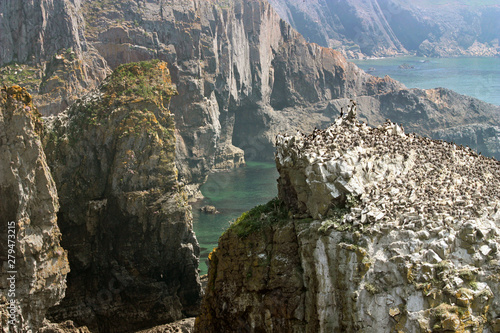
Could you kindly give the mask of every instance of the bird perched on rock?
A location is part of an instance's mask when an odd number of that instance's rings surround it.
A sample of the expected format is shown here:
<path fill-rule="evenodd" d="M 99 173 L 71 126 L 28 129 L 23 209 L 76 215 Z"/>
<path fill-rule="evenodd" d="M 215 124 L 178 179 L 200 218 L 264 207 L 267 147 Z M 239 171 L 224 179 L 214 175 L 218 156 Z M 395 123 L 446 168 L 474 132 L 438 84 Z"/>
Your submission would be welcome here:
<path fill-rule="evenodd" d="M 348 113 L 346 118 L 349 120 L 355 120 L 357 116 L 357 105 L 355 101 L 351 99 L 348 108 Z"/>

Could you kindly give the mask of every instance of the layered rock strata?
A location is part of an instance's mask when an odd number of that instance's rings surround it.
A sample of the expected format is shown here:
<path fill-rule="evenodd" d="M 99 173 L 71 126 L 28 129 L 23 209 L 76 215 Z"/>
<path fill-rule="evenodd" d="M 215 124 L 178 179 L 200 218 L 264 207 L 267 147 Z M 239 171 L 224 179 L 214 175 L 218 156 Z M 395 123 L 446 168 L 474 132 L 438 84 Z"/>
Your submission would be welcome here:
<path fill-rule="evenodd" d="M 498 161 L 478 155 L 470 149 L 405 133 L 399 125 L 388 122 L 375 129 L 353 120 L 340 119 L 326 130 L 317 130 L 310 134 L 282 135 L 277 138 L 276 161 L 280 176 L 278 181 L 279 199 L 246 213 L 221 237 L 218 248 L 212 253 L 206 295 L 196 327 L 198 332 L 242 331 L 255 332 L 287 331 L 292 332 L 429 332 L 454 331 L 498 332 L 500 328 L 499 300 L 500 286 L 499 224 L 500 220 L 500 165 Z"/>
<path fill-rule="evenodd" d="M 48 166 L 40 138 L 42 127 L 40 115 L 33 105 L 31 96 L 23 89 L 18 86 L 1 88 L 0 95 L 0 213 L 1 230 L 0 255 L 2 264 L 0 286 L 1 295 L 0 302 L 1 332 L 37 332 L 41 326 L 48 309 L 59 302 L 64 296 L 66 288 L 66 275 L 69 271 L 67 253 L 60 245 L 61 235 L 57 222 L 57 214 L 59 203 L 56 187 Z"/>
<path fill-rule="evenodd" d="M 100 88 L 77 102 L 63 114 L 46 119 L 45 149 L 59 192 L 61 207 L 58 215 L 63 236 L 62 243 L 67 247 L 72 271 L 68 277 L 68 291 L 60 306 L 51 309 L 50 316 L 54 321 L 72 320 L 78 325 L 85 325 L 93 332 L 127 332 L 174 321 L 196 313 L 200 298 L 200 285 L 197 271 L 199 248 L 192 229 L 192 215 L 175 164 L 175 129 L 173 116 L 168 108 L 171 96 L 176 95 L 166 63 L 155 61 L 128 64 L 119 67 Z"/>

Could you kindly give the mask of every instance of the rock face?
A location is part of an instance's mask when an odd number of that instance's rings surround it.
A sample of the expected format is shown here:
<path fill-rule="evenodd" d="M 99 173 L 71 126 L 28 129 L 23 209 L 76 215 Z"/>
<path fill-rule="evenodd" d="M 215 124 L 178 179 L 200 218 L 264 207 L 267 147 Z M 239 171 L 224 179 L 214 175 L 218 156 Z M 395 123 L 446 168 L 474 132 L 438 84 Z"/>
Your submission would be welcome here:
<path fill-rule="evenodd" d="M 493 18 L 500 16 L 500 9 L 497 4 L 481 2 L 463 4 L 459 1 L 449 1 L 445 3 L 439 3 L 428 1 L 409 2 L 398 0 L 381 1 L 377 0 L 314 0 L 310 1 L 296 0 L 269 0 L 280 16 L 289 23 L 309 41 L 341 51 L 346 57 L 353 58 L 375 57 L 417 53 L 418 55 L 435 57 L 470 56 L 497 56 L 500 52 L 498 41 L 498 20 Z"/>
<path fill-rule="evenodd" d="M 468 148 L 404 133 L 401 127 L 389 122 L 375 129 L 354 121 L 339 119 L 327 130 L 318 130 L 307 136 L 303 134 L 277 136 L 276 162 L 280 175 L 278 182 L 279 199 L 254 209 L 240 217 L 221 238 L 218 247 L 210 256 L 209 281 L 201 314 L 196 323 L 197 332 L 243 331 L 254 332 L 390 332 L 394 331 L 417 332 L 498 332 L 500 321 L 499 305 L 500 281 L 499 227 L 500 215 L 500 164 L 496 160 L 479 156 Z"/>
<path fill-rule="evenodd" d="M 382 125 L 382 118 L 403 124 L 407 132 L 414 132 L 434 139 L 449 140 L 466 145 L 485 155 L 499 159 L 500 155 L 498 154 L 500 138 L 497 128 L 500 121 L 500 107 L 472 98 L 458 94 L 448 89 L 438 88 L 423 90 L 417 89 L 401 90 L 378 96 L 374 99 L 361 98 L 357 101 L 361 116 L 370 124 Z M 376 114 L 369 111 L 370 105 L 374 105 L 381 111 Z M 454 116 L 449 117 L 450 113 Z"/>
<path fill-rule="evenodd" d="M 59 208 L 59 203 L 56 187 L 49 170 L 40 138 L 42 127 L 40 115 L 33 105 L 31 96 L 23 89 L 18 86 L 7 87 L 0 90 L 0 218 L 2 225 L 0 248 L 0 255 L 2 262 L 0 311 L 2 332 L 37 332 L 42 325 L 47 310 L 63 298 L 66 288 L 66 275 L 69 271 L 67 253 L 60 245 L 61 234 L 58 227 L 56 214 Z"/>
<path fill-rule="evenodd" d="M 124 332 L 174 321 L 196 313 L 200 298 L 200 285 L 197 271 L 199 248 L 192 229 L 191 209 L 188 205 L 182 184 L 178 182 L 175 164 L 175 128 L 172 114 L 167 107 L 176 91 L 171 83 L 167 63 L 158 61 L 127 64 L 119 67 L 100 88 L 77 102 L 65 112 L 56 117 L 48 118 L 45 145 L 48 158 L 59 192 L 61 207 L 59 214 L 60 225 L 63 236 L 62 243 L 69 249 L 69 259 L 72 271 L 68 276 L 68 291 L 60 306 L 51 309 L 50 316 L 55 322 L 70 319 L 78 325 L 85 325 L 93 332 Z"/>
<path fill-rule="evenodd" d="M 45 0 L 27 1 L 5 0 L 0 3 L 0 29 L 2 33 L 0 37 L 0 66 L 5 67 L 1 79 L 6 83 L 28 85 L 40 112 L 44 115 L 57 114 L 73 103 L 77 98 L 98 85 L 104 78 L 108 68 L 102 58 L 91 45 L 87 43 L 83 33 L 85 25 L 80 9 L 81 1 L 65 0 Z M 26 64 L 21 69 L 17 63 Z"/>
<path fill-rule="evenodd" d="M 176 164 L 182 181 L 194 187 L 203 182 L 210 170 L 241 166 L 246 159 L 272 159 L 274 137 L 279 132 L 296 130 L 311 131 L 314 127 L 323 128 L 329 125 L 350 98 L 364 99 L 367 104 L 360 104 L 360 113 L 373 125 L 379 125 L 388 117 L 424 135 L 461 125 L 476 125 L 461 132 L 477 137 L 477 126 L 498 126 L 498 108 L 474 102 L 478 107 L 466 123 L 461 122 L 461 105 L 470 101 L 466 96 L 454 97 L 448 105 L 436 103 L 422 90 L 406 90 L 403 85 L 389 78 L 377 78 L 366 74 L 337 52 L 310 44 L 279 17 L 268 3 L 262 0 L 212 1 L 189 0 L 169 1 L 108 1 L 94 0 L 81 3 L 67 0 L 55 0 L 50 4 L 65 12 L 65 21 L 53 23 L 55 31 L 64 31 L 66 37 L 60 38 L 62 51 L 46 52 L 44 65 L 19 68 L 12 64 L 2 69 L 2 80 L 18 80 L 30 84 L 37 93 L 36 97 L 46 106 L 42 111 L 45 115 L 57 113 L 97 84 L 107 67 L 115 68 L 122 63 L 156 58 L 167 61 L 180 95 L 172 98 L 176 128 Z M 373 1 L 343 1 L 336 4 L 353 6 L 353 13 L 338 13 L 342 18 L 360 14 L 356 3 L 364 3 L 363 11 L 370 13 L 376 9 L 379 14 L 374 24 L 371 17 L 361 21 L 355 20 L 343 28 L 347 31 L 374 30 L 377 37 L 369 43 L 374 50 L 376 44 L 393 53 L 400 53 L 409 48 L 396 41 L 400 38 L 386 31 L 390 20 L 382 15 L 390 5 Z M 20 5 L 8 1 L 3 8 L 5 17 Z M 441 115 L 442 121 L 435 123 L 425 117 L 430 114 Z M 307 1 L 311 8 L 318 8 L 315 1 Z M 74 28 L 63 29 L 57 26 L 63 23 Z M 10 22 L 6 30 L 16 31 Z M 399 10 L 404 11 L 407 5 L 400 4 Z M 421 106 L 424 111 L 414 109 L 415 104 Z"/>

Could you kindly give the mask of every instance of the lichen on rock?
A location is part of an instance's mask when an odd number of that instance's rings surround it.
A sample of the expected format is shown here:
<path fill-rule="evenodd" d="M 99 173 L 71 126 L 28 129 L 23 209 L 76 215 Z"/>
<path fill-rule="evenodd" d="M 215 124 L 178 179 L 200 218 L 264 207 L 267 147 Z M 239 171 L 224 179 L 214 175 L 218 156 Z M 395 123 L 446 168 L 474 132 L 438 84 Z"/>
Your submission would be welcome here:
<path fill-rule="evenodd" d="M 498 332 L 500 281 L 499 277 L 500 209 L 500 162 L 478 155 L 469 148 L 405 133 L 401 126 L 388 121 L 375 129 L 359 122 L 340 118 L 331 127 L 309 134 L 281 135 L 277 137 L 276 161 L 280 177 L 278 181 L 279 199 L 288 212 L 288 220 L 277 224 L 265 224 L 241 236 L 233 226 L 221 237 L 218 248 L 212 253 L 206 295 L 196 327 L 198 332 L 215 332 L 227 330 L 319 332 L 446 332 Z"/>
<path fill-rule="evenodd" d="M 50 310 L 50 317 L 55 321 L 71 319 L 78 325 L 85 325 L 92 331 L 117 332 L 129 331 L 171 322 L 196 313 L 200 296 L 200 285 L 197 271 L 199 248 L 193 232 L 191 211 L 175 165 L 175 129 L 173 116 L 168 108 L 170 96 L 177 94 L 165 62 L 152 61 L 121 65 L 108 77 L 100 88 L 76 102 L 68 110 L 56 117 L 46 118 L 47 130 L 44 137 L 47 154 L 60 195 L 61 204 L 60 217 L 63 242 L 69 249 L 72 272 L 68 277 L 68 292 L 61 305 Z"/>
<path fill-rule="evenodd" d="M 0 254 L 2 261 L 0 312 L 2 326 L 0 330 L 4 332 L 37 332 L 41 326 L 48 309 L 59 302 L 64 296 L 66 288 L 66 275 L 69 271 L 67 253 L 60 245 L 61 235 L 57 222 L 56 214 L 59 208 L 58 194 L 46 160 L 39 134 L 42 128 L 40 115 L 32 103 L 32 99 L 25 89 L 18 86 L 2 87 L 0 95 L 0 218 L 2 225 L 1 231 Z"/>

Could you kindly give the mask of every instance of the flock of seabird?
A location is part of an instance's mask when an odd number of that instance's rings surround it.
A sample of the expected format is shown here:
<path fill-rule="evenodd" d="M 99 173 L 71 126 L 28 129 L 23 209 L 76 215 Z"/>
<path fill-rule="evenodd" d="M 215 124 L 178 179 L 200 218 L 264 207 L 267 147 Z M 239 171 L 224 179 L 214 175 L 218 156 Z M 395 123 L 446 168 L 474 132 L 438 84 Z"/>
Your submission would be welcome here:
<path fill-rule="evenodd" d="M 402 127 L 388 121 L 376 129 L 356 121 L 356 104 L 352 99 L 346 113 L 341 109 L 341 115 L 333 125 L 324 130 L 316 129 L 308 136 L 299 132 L 294 136 L 278 136 L 277 145 L 286 146 L 286 151 L 278 149 L 282 155 L 290 155 L 289 162 L 296 161 L 305 156 L 322 161 L 334 158 L 358 147 L 358 163 L 371 159 L 385 161 L 398 158 L 405 161 L 413 157 L 412 166 L 396 179 L 385 179 L 375 184 L 363 198 L 360 208 L 356 210 L 358 216 L 360 211 L 374 209 L 380 213 L 380 221 L 391 221 L 397 224 L 437 222 L 475 219 L 482 216 L 495 214 L 500 208 L 500 162 L 480 155 L 469 148 L 446 142 L 404 133 Z"/>

